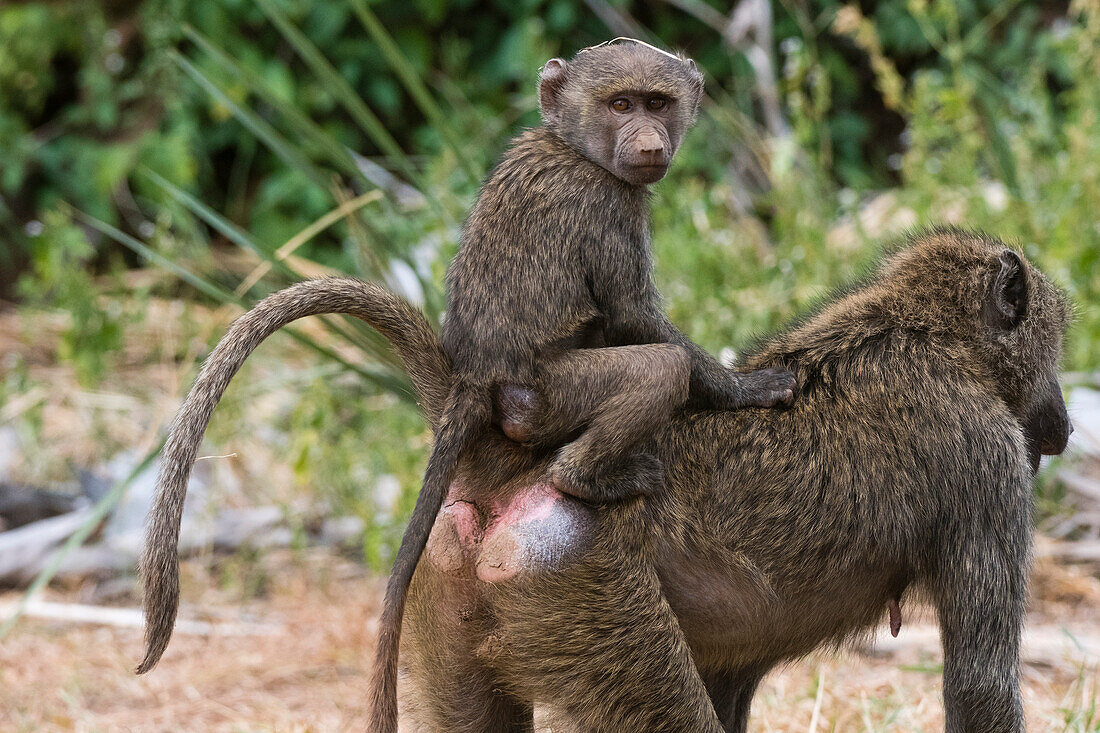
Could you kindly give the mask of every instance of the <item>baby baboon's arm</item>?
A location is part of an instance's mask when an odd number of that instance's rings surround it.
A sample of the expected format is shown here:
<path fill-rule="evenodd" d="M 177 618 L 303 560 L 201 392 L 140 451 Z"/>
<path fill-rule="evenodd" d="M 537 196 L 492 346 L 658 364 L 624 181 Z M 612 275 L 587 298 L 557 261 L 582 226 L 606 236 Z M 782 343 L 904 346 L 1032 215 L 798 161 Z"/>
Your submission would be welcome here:
<path fill-rule="evenodd" d="M 667 343 L 679 345 L 689 353 L 691 365 L 689 403 L 702 408 L 735 409 L 746 407 L 768 407 L 792 401 L 795 381 L 791 373 L 782 369 L 770 368 L 744 373 L 726 368 L 705 350 L 693 342 L 670 321 L 664 311 L 661 297 L 650 275 L 649 258 L 634 257 L 607 258 L 604 262 L 615 262 L 616 268 L 599 268 L 600 262 L 594 263 L 598 274 L 592 279 L 592 291 L 601 310 L 606 314 L 610 345 L 626 345 L 650 343 Z"/>

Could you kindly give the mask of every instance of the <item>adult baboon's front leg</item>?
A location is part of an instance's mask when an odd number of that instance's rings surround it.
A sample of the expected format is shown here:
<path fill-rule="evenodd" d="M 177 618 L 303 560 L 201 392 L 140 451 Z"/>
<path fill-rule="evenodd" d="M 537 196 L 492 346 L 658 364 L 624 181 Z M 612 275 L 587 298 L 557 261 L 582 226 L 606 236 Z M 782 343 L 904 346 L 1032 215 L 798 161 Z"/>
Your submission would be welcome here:
<path fill-rule="evenodd" d="M 546 705 L 577 730 L 588 732 L 648 731 L 720 733 L 722 729 L 675 616 L 661 593 L 657 575 L 641 553 L 639 539 L 622 533 L 644 530 L 640 519 L 628 528 L 614 521 L 602 523 L 600 540 L 581 562 L 560 571 L 531 575 L 493 588 L 487 596 L 498 622 L 486 645 L 487 661 L 501 671 L 502 678 L 515 695 Z M 628 514 L 639 506 L 637 501 L 631 507 L 618 507 Z"/>
<path fill-rule="evenodd" d="M 1020 527 L 1000 527 L 999 533 L 983 527 L 955 542 L 950 557 L 941 558 L 935 594 L 944 651 L 943 691 L 946 733 L 1020 733 L 1025 729 L 1018 679 L 1019 652 L 1024 605 L 1027 543 L 1025 537 L 1030 528 L 1025 525 Z M 1013 537 L 1014 542 L 1002 542 L 1005 535 Z"/>

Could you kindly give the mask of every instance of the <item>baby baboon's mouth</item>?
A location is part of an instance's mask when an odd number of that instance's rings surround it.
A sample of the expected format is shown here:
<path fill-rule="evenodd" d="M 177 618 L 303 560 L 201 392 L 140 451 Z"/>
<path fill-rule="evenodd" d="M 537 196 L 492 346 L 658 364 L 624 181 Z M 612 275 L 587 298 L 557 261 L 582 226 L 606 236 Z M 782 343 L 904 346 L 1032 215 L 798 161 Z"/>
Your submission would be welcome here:
<path fill-rule="evenodd" d="M 626 166 L 631 178 L 634 182 L 644 184 L 653 183 L 663 178 L 666 173 L 668 168 L 667 164 L 632 164 Z"/>

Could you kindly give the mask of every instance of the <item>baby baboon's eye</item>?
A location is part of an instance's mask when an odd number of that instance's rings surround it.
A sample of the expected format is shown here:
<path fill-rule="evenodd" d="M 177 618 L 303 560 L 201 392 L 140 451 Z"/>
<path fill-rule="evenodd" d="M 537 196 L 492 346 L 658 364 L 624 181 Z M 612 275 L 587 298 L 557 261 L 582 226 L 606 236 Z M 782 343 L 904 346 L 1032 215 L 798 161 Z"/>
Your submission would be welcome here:
<path fill-rule="evenodd" d="M 648 99 L 647 104 L 648 108 L 652 111 L 659 111 L 664 109 L 668 104 L 668 99 L 661 97 L 653 97 Z"/>
<path fill-rule="evenodd" d="M 630 110 L 633 105 L 629 99 L 625 98 L 616 98 L 610 102 L 610 108 L 616 112 L 622 113 Z"/>

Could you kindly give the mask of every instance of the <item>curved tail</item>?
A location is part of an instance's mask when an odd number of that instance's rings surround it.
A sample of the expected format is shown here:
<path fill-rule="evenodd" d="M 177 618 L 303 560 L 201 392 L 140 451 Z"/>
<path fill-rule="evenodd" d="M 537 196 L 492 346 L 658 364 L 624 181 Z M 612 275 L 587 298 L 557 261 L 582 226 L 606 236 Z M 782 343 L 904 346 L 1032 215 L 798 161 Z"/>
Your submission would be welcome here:
<path fill-rule="evenodd" d="M 490 422 L 492 415 L 491 390 L 487 387 L 459 381 L 453 386 L 440 419 L 433 450 L 429 459 L 424 481 L 411 517 L 401 542 L 387 586 L 379 627 L 379 634 L 370 688 L 373 716 L 370 730 L 374 733 L 396 733 L 398 712 L 396 690 L 399 644 L 404 610 L 410 582 L 454 474 L 454 470 L 462 453 Z"/>
<path fill-rule="evenodd" d="M 420 398 L 425 415 L 433 426 L 438 422 L 451 385 L 451 366 L 438 338 L 422 314 L 402 298 L 379 286 L 349 278 L 329 278 L 302 282 L 269 296 L 235 321 L 205 362 L 174 422 L 164 450 L 140 565 L 144 589 L 143 607 L 146 620 L 145 655 L 135 672 L 142 674 L 156 666 L 170 639 L 179 603 L 178 539 L 186 488 L 199 445 L 213 411 L 229 383 L 250 353 L 267 337 L 290 322 L 306 316 L 326 314 L 348 314 L 367 322 L 393 344 Z"/>

